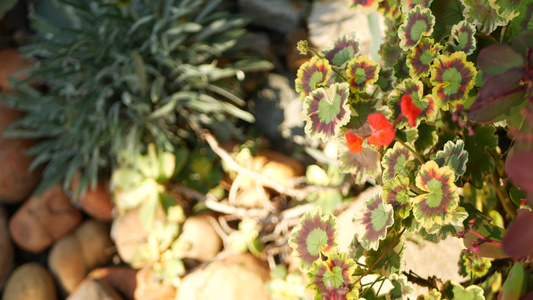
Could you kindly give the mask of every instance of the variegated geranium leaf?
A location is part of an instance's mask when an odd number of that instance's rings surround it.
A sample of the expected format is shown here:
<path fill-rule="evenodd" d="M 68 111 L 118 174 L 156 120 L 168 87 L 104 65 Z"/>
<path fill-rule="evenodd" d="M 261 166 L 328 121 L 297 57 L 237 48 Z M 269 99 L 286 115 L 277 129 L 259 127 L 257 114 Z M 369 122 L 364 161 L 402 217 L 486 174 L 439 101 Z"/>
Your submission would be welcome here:
<path fill-rule="evenodd" d="M 529 1 L 518 1 L 517 12 L 519 15 L 513 18 L 511 22 L 510 21 L 510 26 L 512 30 L 513 36 L 517 37 L 521 33 L 529 29 L 532 29 L 533 19 L 533 2 Z M 499 1 L 495 1 L 497 6 Z M 506 0 L 502 2 L 507 2 Z M 499 12 L 501 13 L 501 9 Z M 509 0 L 507 1 L 513 1 Z"/>
<path fill-rule="evenodd" d="M 401 0 L 402 11 L 405 13 L 408 12 L 413 9 L 418 5 L 419 5 L 424 8 L 429 8 L 433 0 Z"/>
<path fill-rule="evenodd" d="M 358 8 L 362 9 L 363 12 L 368 13 L 376 11 L 381 0 L 351 0 L 349 1 L 353 4 L 351 6 L 354 8 Z"/>
<path fill-rule="evenodd" d="M 405 80 L 396 87 L 396 90 L 391 93 L 391 97 L 388 102 L 388 105 L 393 112 L 392 119 L 397 119 L 402 114 L 401 105 L 401 97 L 405 95 L 410 96 L 414 105 L 422 110 L 416 117 L 416 123 L 419 124 L 422 120 L 430 121 L 434 120 L 437 112 L 434 99 L 429 95 L 423 96 L 423 83 L 418 80 L 409 78 Z M 398 128 L 404 127 L 408 125 L 408 118 L 401 118 L 396 125 Z"/>
<path fill-rule="evenodd" d="M 409 68 L 409 73 L 413 78 L 425 77 L 429 75 L 430 71 L 430 66 L 432 62 L 437 56 L 441 47 L 440 47 L 439 43 L 435 44 L 433 39 L 429 38 L 422 38 L 419 44 L 408 54 L 407 59 L 407 65 Z"/>
<path fill-rule="evenodd" d="M 476 41 L 475 37 L 476 29 L 474 25 L 465 20 L 464 20 L 453 26 L 451 32 L 451 36 L 453 40 L 450 44 L 451 52 L 456 51 L 462 51 L 469 55 L 473 53 L 476 47 Z"/>
<path fill-rule="evenodd" d="M 319 88 L 311 92 L 304 100 L 302 111 L 302 119 L 306 121 L 305 132 L 312 138 L 320 138 L 324 141 L 331 140 L 339 134 L 340 128 L 348 123 L 350 119 L 351 110 L 348 102 L 349 92 L 349 87 L 347 83 L 335 83 L 327 88 Z"/>
<path fill-rule="evenodd" d="M 464 222 L 469 216 L 465 209 L 459 206 L 452 212 L 452 217 L 449 223 L 445 225 L 434 224 L 432 228 L 428 229 L 422 228 L 420 232 L 426 239 L 434 242 L 438 242 L 447 238 L 451 236 L 453 237 L 457 235 L 455 234 L 464 230 Z"/>
<path fill-rule="evenodd" d="M 395 143 L 393 147 L 388 149 L 383 157 L 381 162 L 383 169 L 382 176 L 383 182 L 387 182 L 393 179 L 397 176 L 406 176 L 411 168 L 408 162 L 412 159 L 412 154 L 404 147 L 399 143 Z"/>
<path fill-rule="evenodd" d="M 360 49 L 360 44 L 356 36 L 355 31 L 350 34 L 346 34 L 342 36 L 335 40 L 332 47 L 322 50 L 323 55 L 329 62 L 332 65 L 340 67 L 351 60 L 355 57 L 359 55 Z"/>
<path fill-rule="evenodd" d="M 383 15 L 388 18 L 392 20 L 397 19 L 401 14 L 400 4 L 400 0 L 382 0 L 384 1 L 380 4 L 383 10 Z"/>
<path fill-rule="evenodd" d="M 384 93 L 387 93 L 393 90 L 394 87 L 396 82 L 396 78 L 394 75 L 394 70 L 391 68 L 381 68 L 380 72 L 379 73 L 379 77 L 376 83 Z"/>
<path fill-rule="evenodd" d="M 374 149 L 369 147 L 365 139 L 360 152 L 356 153 L 351 153 L 342 138 L 339 145 L 338 158 L 339 170 L 344 173 L 349 173 L 353 175 L 355 181 L 359 184 L 363 184 L 367 179 L 376 178 L 380 175 L 381 168 L 380 167 L 379 153 Z"/>
<path fill-rule="evenodd" d="M 383 186 L 383 192 L 382 196 L 385 202 L 392 205 L 394 211 L 400 218 L 405 219 L 409 216 L 412 209 L 412 206 L 409 195 L 409 178 L 407 177 L 399 176 L 387 182 Z"/>
<path fill-rule="evenodd" d="M 356 57 L 349 61 L 346 72 L 350 84 L 350 88 L 355 91 L 364 92 L 369 85 L 373 84 L 377 81 L 380 68 L 379 64 L 373 60 L 370 59 L 366 56 L 363 55 Z"/>
<path fill-rule="evenodd" d="M 480 286 L 475 285 L 471 285 L 465 288 L 459 283 L 452 280 L 452 281 L 447 282 L 444 288 L 444 292 L 448 299 L 464 299 L 481 300 L 485 300 L 484 291 Z"/>
<path fill-rule="evenodd" d="M 321 254 L 328 255 L 334 251 L 337 245 L 338 226 L 336 218 L 332 215 L 322 216 L 320 209 L 316 209 L 303 215 L 300 219 L 296 227 L 292 230 L 289 244 L 293 250 L 292 254 L 295 260 L 299 265 L 302 270 L 307 271 L 311 269 L 315 261 L 321 257 Z"/>
<path fill-rule="evenodd" d="M 315 298 L 322 299 L 336 299 L 331 296 L 340 294 L 345 295 L 346 299 L 355 299 L 358 294 L 358 290 L 359 286 L 354 284 L 356 280 L 353 274 L 356 268 L 356 264 L 354 260 L 348 257 L 346 253 L 332 253 L 326 261 L 319 260 L 315 261 L 313 267 L 308 274 L 309 274 L 309 287 L 316 291 Z"/>
<path fill-rule="evenodd" d="M 493 7 L 496 8 L 498 15 L 508 20 L 512 20 L 520 15 L 519 9 L 521 2 L 526 2 L 528 1 L 512 0 L 494 0 L 493 2 L 492 0 Z"/>
<path fill-rule="evenodd" d="M 300 96 L 303 101 L 316 87 L 327 85 L 326 84 L 331 76 L 332 70 L 329 63 L 327 59 L 321 59 L 320 57 L 314 56 L 311 60 L 301 65 L 297 73 L 297 77 L 295 81 L 295 87 L 296 91 L 300 93 Z"/>
<path fill-rule="evenodd" d="M 432 14 L 429 8 L 424 8 L 420 5 L 416 5 L 413 9 L 409 10 L 406 15 L 403 24 L 398 28 L 398 33 L 400 40 L 400 45 L 403 50 L 407 51 L 415 47 L 420 41 L 424 36 L 431 36 L 435 22 L 435 18 Z"/>
<path fill-rule="evenodd" d="M 376 251 L 379 245 L 379 241 L 384 239 L 387 235 L 387 229 L 392 226 L 394 222 L 393 215 L 393 206 L 385 203 L 380 194 L 374 196 L 366 202 L 366 208 L 363 215 L 353 219 L 359 229 L 360 239 L 361 246 L 367 250 L 374 249 Z"/>
<path fill-rule="evenodd" d="M 464 140 L 457 140 L 457 142 L 448 141 L 444 146 L 442 150 L 438 151 L 434 159 L 435 162 L 441 167 L 448 166 L 455 171 L 456 180 L 465 173 L 466 169 L 466 165 L 468 160 L 468 152 L 464 150 Z"/>
<path fill-rule="evenodd" d="M 405 79 L 410 78 L 409 72 L 410 70 L 407 64 L 407 58 L 408 52 L 403 52 L 394 63 L 393 68 L 395 72 L 394 74 L 398 81 L 404 80 Z"/>
<path fill-rule="evenodd" d="M 420 169 L 416 177 L 416 186 L 427 193 L 422 194 L 416 197 L 413 202 L 413 212 L 416 219 L 429 233 L 436 232 L 435 224 L 442 226 L 450 223 L 453 218 L 453 212 L 459 204 L 459 196 L 454 183 L 455 179 L 455 173 L 449 166 L 439 167 L 437 163 L 433 161 L 427 161 Z"/>
<path fill-rule="evenodd" d="M 444 110 L 448 110 L 453 107 L 464 102 L 469 92 L 474 85 L 477 72 L 472 62 L 466 61 L 466 53 L 459 51 L 448 56 L 440 54 L 432 68 L 431 75 L 431 82 L 434 86 L 432 92 L 433 95 L 437 101 L 437 106 Z"/>
<path fill-rule="evenodd" d="M 393 287 L 386 296 L 386 300 L 392 300 L 397 299 L 404 300 L 408 300 L 414 291 L 414 286 L 410 283 L 405 275 L 391 274 L 389 279 Z"/>
<path fill-rule="evenodd" d="M 405 246 L 404 241 L 402 237 L 398 238 L 398 232 L 392 232 L 387 235 L 385 239 L 379 242 L 379 247 L 376 249 L 371 249 L 364 252 L 364 256 L 366 257 L 365 264 L 368 266 L 373 266 L 372 271 L 383 276 L 388 277 L 392 274 L 401 272 L 404 267 L 403 264 L 403 254 Z"/>
<path fill-rule="evenodd" d="M 508 22 L 508 20 L 498 14 L 498 12 L 495 6 L 491 0 L 460 0 L 464 7 L 463 16 L 464 14 L 465 19 L 476 26 L 478 30 L 486 34 L 490 34 L 499 26 L 505 26 Z"/>

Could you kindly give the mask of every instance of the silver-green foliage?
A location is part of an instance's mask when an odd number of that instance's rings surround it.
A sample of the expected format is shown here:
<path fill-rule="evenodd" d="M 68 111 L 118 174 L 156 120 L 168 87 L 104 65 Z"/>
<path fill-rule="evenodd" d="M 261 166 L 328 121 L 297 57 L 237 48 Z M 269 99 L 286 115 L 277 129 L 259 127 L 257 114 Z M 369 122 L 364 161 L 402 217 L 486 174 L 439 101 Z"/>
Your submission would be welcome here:
<path fill-rule="evenodd" d="M 131 155 L 142 152 L 145 145 L 152 141 L 167 151 L 173 151 L 187 141 L 195 140 L 191 129 L 212 128 L 229 133 L 235 129 L 234 117 L 253 123 L 253 116 L 240 108 L 245 103 L 239 95 L 240 87 L 237 77 L 242 79 L 244 72 L 267 69 L 270 65 L 249 55 L 242 46 L 241 40 L 245 33 L 246 18 L 220 9 L 220 1 L 194 0 L 132 0 L 128 1 L 110 0 L 47 0 L 67 25 L 54 25 L 54 19 L 44 17 L 34 12 L 30 15 L 32 27 L 36 32 L 36 41 L 23 48 L 23 53 L 34 58 L 39 62 L 29 73 L 28 82 L 35 79 L 45 85 L 45 89 L 36 89 L 21 84 L 18 97 L 10 101 L 28 114 L 8 133 L 13 136 L 38 138 L 42 140 L 28 152 L 36 156 L 32 168 L 45 163 L 43 180 L 38 191 L 60 182 L 67 188 L 76 171 L 81 171 L 82 175 L 77 193 L 96 183 L 101 173 L 108 173 L 116 164 L 124 153 Z"/>

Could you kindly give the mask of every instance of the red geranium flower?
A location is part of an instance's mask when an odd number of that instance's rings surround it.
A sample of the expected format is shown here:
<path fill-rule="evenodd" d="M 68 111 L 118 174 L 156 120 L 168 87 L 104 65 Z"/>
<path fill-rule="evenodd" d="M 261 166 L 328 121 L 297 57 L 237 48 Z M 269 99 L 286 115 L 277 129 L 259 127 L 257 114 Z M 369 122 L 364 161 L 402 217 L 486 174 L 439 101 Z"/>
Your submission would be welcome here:
<path fill-rule="evenodd" d="M 409 126 L 414 127 L 416 126 L 416 120 L 418 116 L 422 111 L 423 110 L 414 104 L 413 104 L 411 96 L 406 94 L 401 97 L 401 111 L 403 115 L 407 116 L 408 120 Z"/>
<path fill-rule="evenodd" d="M 369 115 L 367 119 L 371 127 L 371 134 L 367 143 L 378 146 L 387 146 L 391 144 L 395 137 L 395 129 L 389 121 L 383 114 L 379 113 L 374 113 Z"/>
<path fill-rule="evenodd" d="M 361 152 L 363 139 L 359 137 L 351 132 L 346 132 L 345 136 L 347 141 L 347 145 L 351 153 L 357 153 Z"/>

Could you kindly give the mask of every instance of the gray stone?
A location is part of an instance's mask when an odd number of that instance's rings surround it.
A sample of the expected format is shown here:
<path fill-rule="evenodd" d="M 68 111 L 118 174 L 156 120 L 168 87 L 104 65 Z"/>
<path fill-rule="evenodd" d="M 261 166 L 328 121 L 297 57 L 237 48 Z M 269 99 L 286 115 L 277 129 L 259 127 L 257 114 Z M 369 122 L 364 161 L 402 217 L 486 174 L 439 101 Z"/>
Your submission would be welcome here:
<path fill-rule="evenodd" d="M 371 34 L 367 15 L 358 10 L 349 7 L 348 3 L 344 1 L 314 1 L 312 4 L 311 13 L 307 19 L 309 32 L 309 39 L 311 43 L 321 50 L 330 47 L 337 38 L 345 34 L 349 34 L 355 31 L 356 35 L 360 42 L 361 49 L 361 53 L 370 57 L 372 36 Z M 384 18 L 380 15 L 378 15 L 382 37 L 384 30 Z"/>
<path fill-rule="evenodd" d="M 304 18 L 306 13 L 307 7 L 306 3 L 303 1 L 277 0 L 239 0 L 238 3 L 240 12 L 252 15 L 252 24 L 282 33 L 288 33 L 296 29 Z"/>
<path fill-rule="evenodd" d="M 258 129 L 266 135 L 273 143 L 281 143 L 288 141 L 302 142 L 305 138 L 305 134 L 303 129 L 304 123 L 301 119 L 301 114 L 302 104 L 300 99 L 294 88 L 294 80 L 281 75 L 272 73 L 268 75 L 263 88 L 259 90 L 253 100 L 253 109 Z"/>

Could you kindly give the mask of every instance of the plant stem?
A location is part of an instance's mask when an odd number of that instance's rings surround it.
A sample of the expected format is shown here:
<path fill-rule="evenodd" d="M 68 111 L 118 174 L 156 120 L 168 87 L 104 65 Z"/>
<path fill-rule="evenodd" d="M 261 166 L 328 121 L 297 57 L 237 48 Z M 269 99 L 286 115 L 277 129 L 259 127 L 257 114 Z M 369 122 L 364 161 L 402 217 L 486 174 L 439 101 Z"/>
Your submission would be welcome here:
<path fill-rule="evenodd" d="M 382 276 L 378 276 L 370 285 L 360 296 L 362 299 L 364 296 L 376 283 L 384 277 Z M 382 283 L 379 289 L 381 289 L 381 287 L 383 284 L 384 280 L 382 280 Z"/>
<path fill-rule="evenodd" d="M 514 219 L 516 216 L 516 209 L 513 204 L 506 191 L 505 192 L 499 184 L 498 185 L 499 179 L 497 173 L 496 175 L 496 170 L 490 174 L 490 179 L 496 193 L 497 197 L 502 205 L 506 213 L 506 218 L 510 220 Z"/>
<path fill-rule="evenodd" d="M 404 227 L 395 240 L 386 250 L 365 272 L 365 273 L 358 278 L 354 284 L 354 285 L 360 282 L 363 277 L 369 274 L 374 267 L 381 261 L 390 250 L 396 246 L 399 241 L 400 238 L 403 234 L 407 228 L 405 227 Z"/>
<path fill-rule="evenodd" d="M 347 78 L 344 77 L 337 69 L 332 66 L 331 68 L 334 73 L 340 77 L 343 81 L 347 82 Z M 319 54 L 315 49 L 311 48 L 309 48 L 309 51 L 314 52 L 312 53 L 319 57 L 323 59 L 325 58 Z"/>
<path fill-rule="evenodd" d="M 404 147 L 412 153 L 418 160 L 421 164 L 424 164 L 424 159 L 422 158 L 418 152 L 417 152 L 412 148 L 405 143 L 399 138 L 396 135 L 395 140 L 398 142 Z"/>
<path fill-rule="evenodd" d="M 381 34 L 380 25 L 377 15 L 375 11 L 367 16 L 368 20 L 369 29 L 372 37 L 371 41 L 371 55 L 374 60 L 379 61 L 380 57 L 378 52 L 383 41 Z"/>

